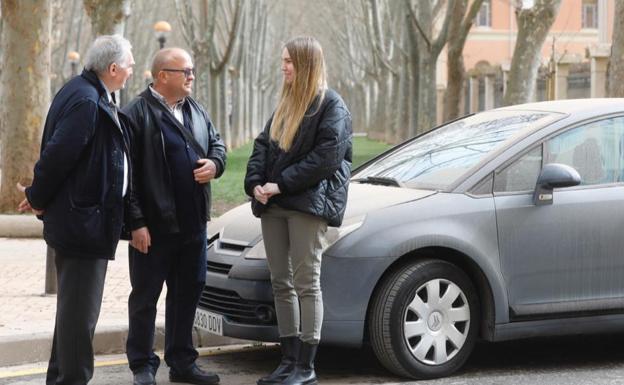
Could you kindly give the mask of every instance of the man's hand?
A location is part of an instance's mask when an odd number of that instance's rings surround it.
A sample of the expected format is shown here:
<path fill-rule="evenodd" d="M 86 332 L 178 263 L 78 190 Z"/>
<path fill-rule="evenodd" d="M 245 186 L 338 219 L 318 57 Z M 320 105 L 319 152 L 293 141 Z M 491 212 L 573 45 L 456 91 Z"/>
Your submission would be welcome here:
<path fill-rule="evenodd" d="M 30 204 L 26 198 L 20 202 L 18 206 L 18 211 L 22 213 L 26 211 L 31 211 L 36 215 L 41 215 L 45 212 L 42 210 L 34 209 Z M 22 185 L 22 184 L 18 182 L 17 185 L 17 189 L 22 192 L 25 193 L 25 191 L 26 187 Z"/>
<path fill-rule="evenodd" d="M 130 245 L 145 255 L 148 251 L 148 249 L 151 245 L 151 239 L 149 231 L 147 227 L 142 227 L 132 231 L 132 240 L 130 241 Z"/>
<path fill-rule="evenodd" d="M 269 197 L 265 192 L 262 186 L 258 185 L 253 189 L 255 199 L 259 202 L 265 205 L 267 204 Z"/>
<path fill-rule="evenodd" d="M 207 183 L 215 177 L 217 170 L 215 163 L 209 159 L 202 158 L 197 161 L 197 164 L 201 166 L 197 168 L 193 171 L 195 181 L 201 184 Z"/>

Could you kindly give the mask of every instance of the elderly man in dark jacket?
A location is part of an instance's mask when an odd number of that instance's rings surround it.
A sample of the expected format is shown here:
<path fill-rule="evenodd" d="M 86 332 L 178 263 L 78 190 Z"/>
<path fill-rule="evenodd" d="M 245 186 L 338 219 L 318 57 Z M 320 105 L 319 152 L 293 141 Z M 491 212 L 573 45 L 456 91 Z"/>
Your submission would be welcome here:
<path fill-rule="evenodd" d="M 135 385 L 155 385 L 155 375 L 160 363 L 159 357 L 153 353 L 156 306 L 163 284 L 167 283 L 165 339 L 165 360 L 170 368 L 170 381 L 198 384 L 216 384 L 220 380 L 216 374 L 204 372 L 195 363 L 198 354 L 193 346 L 192 331 L 196 307 L 205 283 L 206 265 L 206 223 L 210 216 L 210 180 L 219 177 L 225 169 L 226 149 L 205 111 L 190 95 L 194 78 L 194 69 L 190 55 L 182 49 L 170 48 L 159 51 L 154 58 L 152 68 L 154 82 L 124 109 L 132 121 L 133 166 L 135 170 L 130 211 L 132 238 L 129 255 L 132 290 L 129 300 L 129 333 L 127 343 L 127 354 Z"/>
<path fill-rule="evenodd" d="M 17 207 L 21 211 L 32 210 L 43 219 L 45 241 L 55 250 L 58 286 L 56 321 L 51 355 L 47 376 L 47 385 L 87 384 L 93 374 L 93 359 L 92 340 L 100 309 L 107 263 L 113 258 L 121 232 L 124 214 L 124 198 L 127 194 L 130 179 L 129 140 L 124 117 L 117 112 L 110 93 L 121 89 L 132 72 L 133 60 L 130 43 L 120 35 L 98 37 L 87 52 L 85 68 L 82 74 L 69 81 L 56 95 L 51 105 L 44 128 L 39 161 L 35 164 L 33 184 L 25 190 L 26 199 Z"/>

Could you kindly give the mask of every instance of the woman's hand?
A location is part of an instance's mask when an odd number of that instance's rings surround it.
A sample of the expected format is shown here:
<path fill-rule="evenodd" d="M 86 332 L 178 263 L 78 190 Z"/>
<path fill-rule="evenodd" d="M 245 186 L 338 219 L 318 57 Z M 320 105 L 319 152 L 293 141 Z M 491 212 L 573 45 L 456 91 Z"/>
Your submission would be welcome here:
<path fill-rule="evenodd" d="M 265 205 L 267 204 L 269 197 L 265 192 L 262 186 L 258 185 L 254 188 L 253 192 L 255 199 L 259 202 Z"/>
<path fill-rule="evenodd" d="M 276 183 L 270 183 L 270 182 L 265 184 L 262 188 L 264 191 L 265 195 L 269 196 L 268 197 L 267 199 L 275 195 L 277 195 L 281 193 L 280 189 Z"/>
<path fill-rule="evenodd" d="M 280 194 L 281 191 L 276 183 L 266 183 L 262 186 L 258 185 L 254 188 L 254 196 L 256 200 L 265 205 L 266 205 L 268 201 L 271 197 L 275 195 Z"/>

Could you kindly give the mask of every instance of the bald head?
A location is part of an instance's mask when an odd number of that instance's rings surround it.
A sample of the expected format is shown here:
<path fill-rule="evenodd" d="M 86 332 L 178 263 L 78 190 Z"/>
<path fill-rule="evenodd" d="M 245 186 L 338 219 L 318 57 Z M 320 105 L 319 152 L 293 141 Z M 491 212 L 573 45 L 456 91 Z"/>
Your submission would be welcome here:
<path fill-rule="evenodd" d="M 153 78 L 157 79 L 160 71 L 165 68 L 169 68 L 173 64 L 180 61 L 192 61 L 189 53 L 183 49 L 173 47 L 175 48 L 165 48 L 158 51 L 153 58 L 151 70 Z"/>
<path fill-rule="evenodd" d="M 189 53 L 182 49 L 178 48 L 167 48 L 158 51 L 154 57 L 152 64 L 153 88 L 164 97 L 169 105 L 173 105 L 192 93 L 192 87 L 194 79 L 194 69 L 192 59 Z"/>

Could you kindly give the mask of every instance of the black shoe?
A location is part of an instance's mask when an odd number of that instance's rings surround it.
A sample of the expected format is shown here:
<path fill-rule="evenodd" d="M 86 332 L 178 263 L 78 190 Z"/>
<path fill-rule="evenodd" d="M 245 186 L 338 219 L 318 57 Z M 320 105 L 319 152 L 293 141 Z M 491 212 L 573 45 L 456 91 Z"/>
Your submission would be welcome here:
<path fill-rule="evenodd" d="M 282 385 L 318 385 L 316 374 L 314 368 L 314 360 L 316 355 L 318 344 L 310 344 L 305 342 L 301 342 L 298 359 L 294 369 L 287 378 L 280 383 Z"/>
<path fill-rule="evenodd" d="M 296 337 L 286 337 L 280 338 L 280 345 L 282 353 L 282 358 L 279 365 L 270 375 L 260 378 L 257 382 L 258 385 L 273 385 L 280 384 L 294 369 L 299 352 L 300 342 L 300 338 Z"/>
<path fill-rule="evenodd" d="M 183 372 L 179 372 L 172 368 L 170 369 L 169 378 L 171 382 L 182 383 L 186 383 L 198 385 L 214 385 L 218 384 L 220 380 L 218 375 L 214 373 L 210 372 L 206 372 L 202 370 L 194 363 L 190 368 Z"/>
<path fill-rule="evenodd" d="M 154 374 L 150 368 L 146 366 L 134 372 L 133 385 L 156 385 L 155 377 Z"/>

